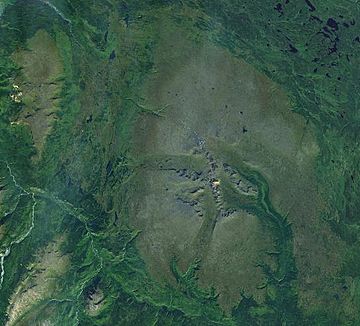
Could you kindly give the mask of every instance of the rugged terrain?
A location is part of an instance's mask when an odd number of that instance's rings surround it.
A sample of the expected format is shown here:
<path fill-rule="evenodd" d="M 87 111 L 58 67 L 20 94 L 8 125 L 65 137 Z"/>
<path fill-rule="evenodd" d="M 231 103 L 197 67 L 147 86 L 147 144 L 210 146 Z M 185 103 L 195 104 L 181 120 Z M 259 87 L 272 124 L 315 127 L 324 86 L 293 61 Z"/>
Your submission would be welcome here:
<path fill-rule="evenodd" d="M 148 1 L 19 0 L 0 3 L 0 325 L 356 325 L 360 324 L 359 206 L 359 120 L 358 87 L 360 42 L 357 25 L 360 12 L 357 4 L 346 1 L 273 1 L 199 0 Z"/>

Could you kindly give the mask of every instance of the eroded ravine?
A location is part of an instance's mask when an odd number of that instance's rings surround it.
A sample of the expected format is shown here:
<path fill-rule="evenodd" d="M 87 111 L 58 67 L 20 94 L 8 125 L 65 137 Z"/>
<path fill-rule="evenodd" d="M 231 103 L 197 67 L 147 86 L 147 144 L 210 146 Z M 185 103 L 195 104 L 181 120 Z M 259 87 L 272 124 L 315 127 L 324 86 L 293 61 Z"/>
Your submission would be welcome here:
<path fill-rule="evenodd" d="M 43 202 L 44 200 L 49 201 L 56 205 L 63 211 L 77 219 L 83 224 L 86 231 L 86 235 L 90 240 L 90 249 L 93 253 L 95 267 L 93 273 L 80 282 L 79 291 L 72 295 L 66 298 L 55 298 L 59 294 L 56 290 L 55 284 L 65 274 L 69 267 L 70 259 L 69 255 L 64 255 L 59 247 L 66 241 L 64 236 L 54 239 L 44 248 L 40 248 L 36 254 L 36 260 L 27 266 L 28 276 L 21 280 L 10 299 L 10 303 L 7 313 L 9 319 L 7 325 L 14 325 L 21 324 L 26 321 L 26 314 L 34 307 L 40 303 L 42 308 L 52 303 L 58 303 L 69 302 L 76 304 L 79 302 L 86 286 L 99 274 L 103 267 L 103 259 L 99 253 L 99 247 L 95 243 L 97 235 L 90 230 L 87 224 L 88 217 L 71 204 L 60 199 L 56 196 L 38 188 L 30 187 L 28 190 L 24 188 L 14 175 L 10 165 L 6 161 L 1 163 L 5 166 L 9 178 L 11 179 L 14 189 L 7 185 L 5 191 L 12 192 L 17 189 L 19 194 L 15 194 L 17 199 L 15 206 L 5 213 L 5 218 L 8 214 L 11 220 L 15 218 L 14 214 L 21 209 L 19 202 L 25 198 L 29 197 L 29 203 L 25 205 L 30 206 L 29 221 L 18 221 L 19 227 L 23 223 L 30 224 L 24 228 L 11 228 L 11 233 L 7 231 L 8 237 L 1 239 L 0 270 L 0 291 L 6 275 L 6 264 L 7 258 L 11 255 L 13 247 L 22 244 L 31 234 L 35 226 L 36 220 L 36 206 Z M 79 311 L 77 310 L 74 317 L 74 324 L 78 325 L 79 321 L 77 317 Z M 2 221 L 2 226 L 9 227 L 6 219 Z"/>

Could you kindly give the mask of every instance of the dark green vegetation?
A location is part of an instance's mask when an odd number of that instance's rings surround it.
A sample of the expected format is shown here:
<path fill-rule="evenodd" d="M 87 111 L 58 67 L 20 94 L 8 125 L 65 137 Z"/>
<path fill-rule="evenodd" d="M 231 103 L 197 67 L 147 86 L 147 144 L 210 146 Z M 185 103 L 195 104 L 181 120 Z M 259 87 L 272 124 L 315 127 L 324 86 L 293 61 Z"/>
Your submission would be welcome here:
<path fill-rule="evenodd" d="M 1 260 L 0 324 L 23 325 L 358 325 L 360 321 L 360 263 L 359 114 L 358 99 L 360 43 L 357 26 L 360 15 L 358 5 L 348 1 L 190 1 L 151 1 L 20 0 L 0 2 L 0 256 Z"/>

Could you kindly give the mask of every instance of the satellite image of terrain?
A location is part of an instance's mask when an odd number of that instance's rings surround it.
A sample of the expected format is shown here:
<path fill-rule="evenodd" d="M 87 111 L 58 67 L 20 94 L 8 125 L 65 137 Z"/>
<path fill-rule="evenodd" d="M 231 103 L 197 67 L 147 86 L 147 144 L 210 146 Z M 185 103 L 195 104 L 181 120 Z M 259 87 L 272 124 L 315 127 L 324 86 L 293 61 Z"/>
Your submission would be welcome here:
<path fill-rule="evenodd" d="M 356 0 L 0 0 L 0 326 L 127 326 L 217 325 L 232 326 L 360 326 L 360 2 Z"/>

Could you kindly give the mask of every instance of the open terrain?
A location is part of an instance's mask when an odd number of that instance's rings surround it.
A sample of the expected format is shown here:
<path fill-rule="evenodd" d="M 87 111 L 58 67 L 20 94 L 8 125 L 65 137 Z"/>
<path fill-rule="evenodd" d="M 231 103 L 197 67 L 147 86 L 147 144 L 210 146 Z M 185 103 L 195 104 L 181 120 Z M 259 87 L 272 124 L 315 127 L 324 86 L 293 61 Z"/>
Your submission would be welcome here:
<path fill-rule="evenodd" d="M 296 113 L 292 112 L 286 93 L 277 85 L 241 60 L 233 57 L 228 51 L 212 44 L 204 37 L 194 40 L 181 28 L 170 31 L 165 21 L 160 38 L 155 65 L 157 72 L 148 78 L 143 97 L 145 105 L 154 108 L 163 108 L 161 115 L 145 114 L 139 118 L 135 133 L 137 155 L 144 155 L 146 163 L 139 173 L 141 193 L 135 215 L 133 225 L 143 231 L 138 242 L 144 257 L 154 275 L 169 274 L 169 262 L 175 254 L 188 263 L 197 257 L 202 259 L 200 277 L 201 284 L 213 284 L 220 294 L 220 300 L 228 309 L 239 300 L 240 291 L 244 290 L 259 299 L 264 288 L 258 289 L 264 281 L 262 271 L 257 265 L 265 259 L 265 252 L 274 250 L 273 236 L 265 221 L 255 215 L 247 215 L 246 210 L 225 209 L 228 195 L 233 200 L 241 202 L 239 185 L 241 174 L 228 181 L 232 167 L 221 154 L 221 143 L 231 144 L 231 149 L 241 162 L 262 174 L 269 184 L 271 201 L 276 209 L 292 223 L 294 235 L 293 249 L 301 272 L 300 291 L 309 296 L 305 283 L 320 287 L 326 285 L 326 278 L 320 277 L 319 271 L 325 269 L 332 276 L 339 267 L 337 248 L 341 243 L 334 237 L 326 224 L 319 221 L 323 201 L 316 187 L 315 164 L 319 149 L 315 136 L 314 126 Z M 222 190 L 222 184 L 226 182 L 234 184 L 229 193 Z M 305 249 L 310 241 L 313 251 Z M 219 197 L 212 195 L 214 186 Z M 252 197 L 249 193 L 243 190 L 245 196 Z M 311 232 L 316 227 L 319 233 Z"/>
<path fill-rule="evenodd" d="M 357 26 L 360 12 L 356 4 L 343 1 L 283 1 L 187 0 L 175 1 L 108 0 L 104 1 L 11 0 L 0 3 L 0 325 L 360 325 L 359 209 L 360 205 L 359 167 L 359 39 Z"/>

